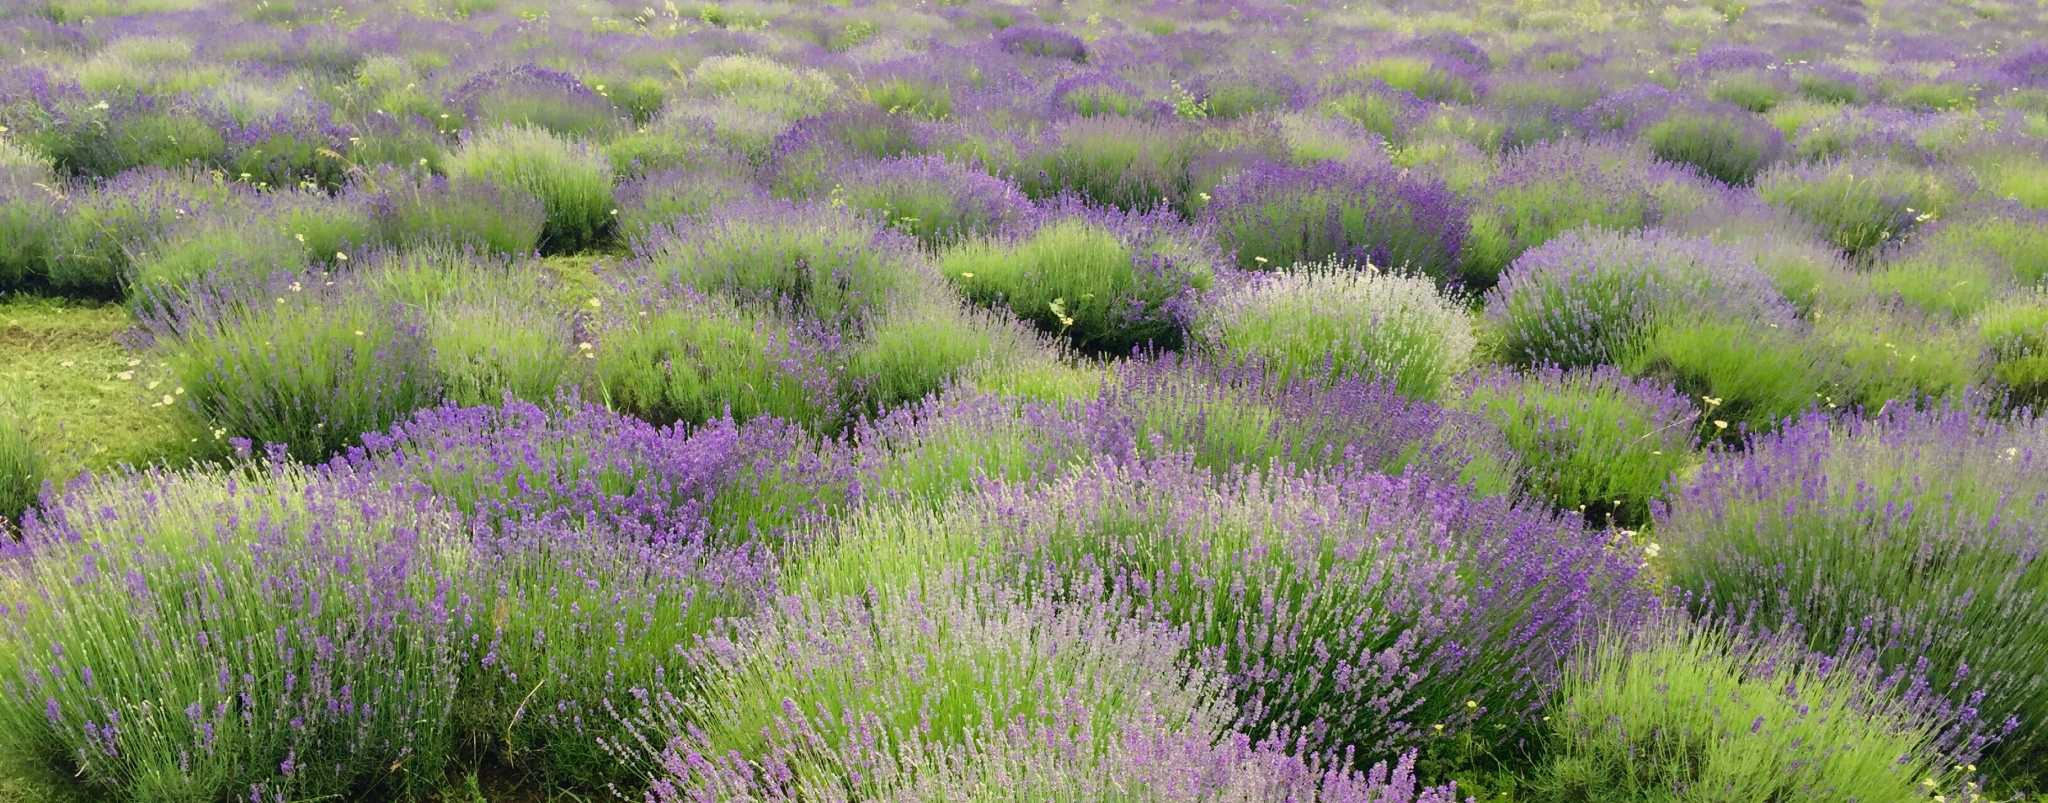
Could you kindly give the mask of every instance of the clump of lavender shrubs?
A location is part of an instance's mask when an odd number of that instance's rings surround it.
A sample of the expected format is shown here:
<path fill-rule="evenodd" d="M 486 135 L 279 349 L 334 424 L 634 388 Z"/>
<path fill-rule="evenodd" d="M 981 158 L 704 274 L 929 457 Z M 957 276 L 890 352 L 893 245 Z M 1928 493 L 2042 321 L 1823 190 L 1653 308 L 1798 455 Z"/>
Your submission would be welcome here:
<path fill-rule="evenodd" d="M 74 490 L 29 524 L 0 581 L 12 591 L 0 625 L 10 646 L 0 664 L 0 735 L 9 753 L 68 767 L 96 794 L 129 799 L 288 799 L 339 794 L 408 795 L 431 789 L 454 755 L 451 712 L 458 698 L 457 669 L 469 658 L 462 623 L 474 613 L 458 590 L 462 545 L 435 508 L 360 484 L 323 485 L 298 469 L 250 475 L 154 474 L 99 480 Z"/>
<path fill-rule="evenodd" d="M 841 331 L 853 331 L 862 321 L 896 303 L 923 298 L 940 286 L 925 260 L 909 239 L 847 214 L 821 207 L 766 202 L 728 207 L 700 219 L 685 221 L 641 244 L 640 253 L 643 274 L 658 283 L 726 297 L 757 307 L 785 310 Z"/>
<path fill-rule="evenodd" d="M 1632 379 L 1609 367 L 1568 371 L 1545 367 L 1525 375 L 1502 371 L 1473 379 L 1457 403 L 1496 424 L 1520 459 L 1519 479 L 1525 493 L 1559 508 L 1581 512 L 1589 521 L 1637 528 L 1648 521 L 1650 503 L 1663 497 L 1674 476 L 1693 461 L 1692 444 L 1699 431 L 1700 413 L 1687 398 L 1656 382 Z"/>
<path fill-rule="evenodd" d="M 568 253 L 597 245 L 611 236 L 615 215 L 611 166 L 599 153 L 582 143 L 538 128 L 510 127 L 473 132 L 445 162 L 449 178 L 460 181 L 486 181 L 530 195 L 539 200 L 547 216 L 538 245 L 546 253 Z"/>
<path fill-rule="evenodd" d="M 1656 532 L 1669 551 L 1668 575 L 1703 606 L 1755 611 L 1758 622 L 1783 625 L 1817 652 L 1868 656 L 1885 668 L 1927 675 L 1921 692 L 1947 697 L 1998 740 L 1989 756 L 2015 777 L 2038 773 L 2048 720 L 2048 683 L 2038 671 L 2048 579 L 2040 554 L 2042 509 L 2048 498 L 2039 464 L 2048 450 L 2048 424 L 2027 415 L 2000 421 L 1961 405 L 1937 405 L 1921 411 L 1897 404 L 1868 420 L 1811 415 L 1773 435 L 1757 438 L 1748 451 L 1714 458 L 1656 515 Z"/>
<path fill-rule="evenodd" d="M 1214 699 L 1214 676 L 1179 663 L 1185 637 L 1176 627 L 1099 602 L 1061 603 L 1009 590 L 972 575 L 949 575 L 923 587 L 815 602 L 793 599 L 780 603 L 742 636 L 713 647 L 703 689 L 688 697 L 656 695 L 638 740 L 621 744 L 621 752 L 651 758 L 652 801 L 742 797 L 753 799 L 954 799 L 962 796 L 1142 794 L 1146 799 L 1192 800 L 1224 795 L 1233 799 L 1278 800 L 1307 795 L 1326 800 L 1453 800 L 1451 788 L 1416 789 L 1412 756 L 1356 774 L 1287 757 L 1276 748 L 1227 731 L 1228 707 Z M 715 709 L 728 715 L 704 725 L 690 725 L 689 713 Z M 1182 774 L 1197 763 L 1205 769 L 1192 777 Z"/>
<path fill-rule="evenodd" d="M 1443 296 L 1428 278 L 1336 263 L 1298 267 L 1287 273 L 1257 276 L 1205 303 L 1195 322 L 1192 340 L 1212 360 L 1261 366 L 1278 381 L 1328 381 L 1349 377 L 1387 380 L 1408 396 L 1433 399 L 1467 365 L 1475 345 L 1470 315 L 1459 305 Z"/>
<path fill-rule="evenodd" d="M 1478 200 L 1471 213 L 1470 230 L 1461 249 L 1462 278 L 1471 288 L 1484 289 L 1498 282 L 1503 271 L 1524 252 L 1571 230 L 1588 226 L 1625 231 L 1655 224 L 1666 210 L 1658 191 L 1663 185 L 1697 183 L 1697 179 L 1667 166 L 1660 166 L 1631 147 L 1595 140 L 1548 143 L 1516 150 L 1502 156 L 1502 168 L 1471 194 Z"/>
<path fill-rule="evenodd" d="M 168 359 L 178 392 L 166 394 L 165 403 L 176 403 L 210 441 L 233 436 L 265 444 L 283 444 L 294 458 L 312 461 L 340 452 L 364 433 L 385 430 L 409 412 L 434 404 L 440 394 L 425 327 L 398 305 L 348 287 L 303 286 L 287 291 L 273 304 L 256 304 L 242 311 L 229 312 L 211 326 L 190 333 L 174 345 Z"/>
<path fill-rule="evenodd" d="M 1943 754 L 1947 723 L 1915 706 L 1892 688 L 1901 678 L 1876 675 L 1867 667 L 1808 654 L 1798 643 L 1682 623 L 1660 625 L 1644 635 L 1607 637 L 1571 668 L 1550 714 L 1551 752 L 1534 785 L 1559 799 L 1727 800 L 1914 800 L 1950 794 L 1956 800 L 1982 800 L 1980 789 Z"/>
<path fill-rule="evenodd" d="M 1197 295 L 1210 286 L 1218 270 L 1216 255 L 1200 231 L 1181 224 L 1169 212 L 1127 213 L 1068 204 L 1053 212 L 1031 234 L 967 241 L 942 253 L 938 270 L 974 303 L 1005 307 L 1042 330 L 1064 337 L 1086 353 L 1125 353 L 1145 343 L 1169 348 L 1179 343 Z"/>
<path fill-rule="evenodd" d="M 1962 192 L 1951 177 L 1888 160 L 1863 158 L 1834 161 L 1816 165 L 1780 166 L 1757 178 L 1757 191 L 1768 202 L 1791 211 L 1820 229 L 1831 242 L 1852 256 L 1861 257 L 1911 232 L 1915 227 L 1945 211 Z"/>
<path fill-rule="evenodd" d="M 1113 604 L 1165 618 L 1190 639 L 1184 658 L 1220 679 L 1238 708 L 1235 724 L 1257 741 L 1271 739 L 1303 756 L 1364 763 L 1461 732 L 1503 746 L 1526 734 L 1572 650 L 1606 626 L 1638 616 L 1649 598 L 1633 582 L 1636 560 L 1544 512 L 1512 509 L 1504 500 L 1475 500 L 1451 484 L 1367 474 L 1344 479 L 1316 479 L 1282 471 L 1221 477 L 1180 457 L 1123 464 L 1099 464 L 1046 487 L 993 489 L 958 513 L 968 518 L 908 533 L 884 529 L 872 535 L 900 546 L 897 560 L 878 562 L 872 582 L 881 587 L 960 564 L 992 566 L 1073 604 Z"/>
<path fill-rule="evenodd" d="M 1617 363 L 1639 350 L 1646 335 L 1668 321 L 1698 317 L 1763 326 L 1792 324 L 1795 316 L 1790 306 L 1751 258 L 1709 240 L 1653 231 L 1630 235 L 1590 228 L 1571 231 L 1523 254 L 1486 298 L 1486 318 L 1495 354 L 1503 360 L 1528 365 L 1553 364 L 1569 367 Z"/>
<path fill-rule="evenodd" d="M 837 203 L 875 215 L 887 225 L 912 236 L 929 248 L 940 248 L 967 239 L 1004 233 L 1028 221 L 1033 211 L 1029 201 L 1010 182 L 938 156 L 908 156 L 871 162 L 853 162 L 835 173 L 831 197 Z"/>
<path fill-rule="evenodd" d="M 1253 164 L 1222 181 L 1203 210 L 1205 218 L 1234 256 L 1239 268 L 1247 270 L 1283 269 L 1298 263 L 1316 263 L 1334 259 L 1419 272 L 1447 282 L 1454 280 L 1467 220 L 1463 204 L 1440 184 L 1385 168 L 1374 169 L 1338 164 L 1297 167 L 1275 164 Z"/>
<path fill-rule="evenodd" d="M 827 428 L 835 427 L 839 412 L 836 394 L 836 379 L 826 358 L 831 348 L 830 333 L 804 329 L 772 313 L 741 308 L 722 298 L 683 293 L 668 302 L 644 302 L 635 309 L 617 311 L 597 334 L 591 350 L 597 382 L 606 405 L 657 423 L 699 423 L 729 416 L 742 420 L 767 415 Z"/>

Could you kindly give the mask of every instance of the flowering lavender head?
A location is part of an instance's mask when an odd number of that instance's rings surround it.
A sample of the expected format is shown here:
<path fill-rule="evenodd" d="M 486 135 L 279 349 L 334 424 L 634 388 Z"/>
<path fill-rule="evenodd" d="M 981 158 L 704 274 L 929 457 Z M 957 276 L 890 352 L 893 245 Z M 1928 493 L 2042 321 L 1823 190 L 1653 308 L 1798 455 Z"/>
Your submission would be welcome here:
<path fill-rule="evenodd" d="M 1487 294 L 1485 316 L 1504 358 L 1527 365 L 1551 363 L 1568 367 L 1613 363 L 1631 354 L 1653 325 L 1686 316 L 1788 326 L 1795 318 L 1792 308 L 1752 259 L 1710 241 L 1657 231 L 1623 234 L 1589 228 L 1568 232 L 1520 256 L 1500 284 Z"/>
<path fill-rule="evenodd" d="M 1300 167 L 1268 163 L 1250 165 L 1218 186 L 1203 214 L 1234 255 L 1240 269 L 1282 269 L 1298 263 L 1314 263 L 1332 259 L 1415 271 L 1446 279 L 1453 274 L 1465 232 L 1464 204 L 1439 183 L 1388 169 L 1329 164 Z"/>
<path fill-rule="evenodd" d="M 1986 733 L 2005 736 L 1992 752 L 2021 776 L 2041 768 L 2034 760 L 2048 736 L 2048 684 L 2037 670 L 2044 628 L 2042 511 L 2048 492 L 2038 465 L 2048 451 L 2048 424 L 2028 416 L 1999 421 L 1962 405 L 1936 405 L 1922 411 L 1895 404 L 1869 420 L 1812 415 L 1776 434 L 1756 439 L 1750 450 L 1712 459 L 1656 518 L 1658 536 L 1671 549 L 1670 577 L 1705 605 L 1756 608 L 1758 621 L 1790 627 L 1814 649 L 1831 654 L 1870 654 L 1887 669 L 1929 675 L 1915 693 L 1945 698 L 1972 715 Z"/>

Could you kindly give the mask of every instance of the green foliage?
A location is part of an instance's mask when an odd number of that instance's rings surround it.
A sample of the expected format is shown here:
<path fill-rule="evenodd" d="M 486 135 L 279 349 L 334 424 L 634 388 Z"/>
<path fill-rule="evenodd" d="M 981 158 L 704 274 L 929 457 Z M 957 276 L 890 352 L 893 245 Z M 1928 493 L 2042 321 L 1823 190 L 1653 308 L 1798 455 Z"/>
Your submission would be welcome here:
<path fill-rule="evenodd" d="M 1196 152 L 1196 139 L 1190 132 L 1172 126 L 1144 124 L 1119 118 L 1081 120 L 1059 129 L 1057 142 L 1026 156 L 1011 175 L 1021 190 L 1034 199 L 1047 199 L 1071 192 L 1095 203 L 1135 211 L 1146 211 L 1162 205 L 1185 209 L 1189 199 L 1189 165 Z"/>
<path fill-rule="evenodd" d="M 1739 185 L 1750 182 L 1773 158 L 1772 142 L 1755 129 L 1726 114 L 1679 112 L 1667 116 L 1652 125 L 1642 134 L 1652 152 L 1663 160 L 1693 166 L 1706 175 L 1729 184 Z"/>
<path fill-rule="evenodd" d="M 1706 407 L 1707 420 L 1701 431 L 1731 441 L 1745 431 L 1764 431 L 1829 399 L 1838 370 L 1814 352 L 1815 346 L 1804 335 L 1783 329 L 1761 329 L 1749 323 L 1675 318 L 1651 329 L 1639 349 L 1621 362 L 1627 372 L 1669 382 Z"/>
<path fill-rule="evenodd" d="M 1474 89 L 1469 83 L 1432 64 L 1426 59 L 1411 57 L 1391 56 L 1371 60 L 1351 70 L 1348 76 L 1355 78 L 1374 79 L 1433 103 L 1471 103 L 1475 98 Z"/>
<path fill-rule="evenodd" d="M 245 796 L 254 784 L 292 798 L 358 792 L 403 799 L 431 787 L 455 754 L 448 712 L 458 693 L 449 670 L 457 632 L 437 617 L 445 616 L 448 569 L 461 555 L 426 509 L 377 511 L 373 502 L 321 498 L 301 472 L 256 477 L 195 472 L 119 477 L 93 483 L 65 510 L 78 541 L 41 543 L 34 556 L 0 577 L 12 603 L 8 620 L 8 651 L 37 651 L 56 660 L 28 660 L 25 652 L 0 660 L 0 675 L 15 690 L 0 707 L 0 753 L 77 769 L 77 778 L 97 800 L 218 800 Z M 118 749 L 94 736 L 94 724 L 119 721 Z M 280 567 L 278 561 L 305 561 L 304 567 Z"/>
<path fill-rule="evenodd" d="M 423 333 L 397 306 L 350 294 L 327 299 L 322 292 L 302 292 L 227 318 L 170 346 L 170 371 L 183 390 L 182 407 L 199 433 L 249 439 L 258 444 L 285 444 L 293 458 L 314 462 L 342 451 L 364 433 L 383 431 L 412 411 L 431 405 L 440 399 L 437 379 Z"/>
<path fill-rule="evenodd" d="M 803 207 L 768 207 L 760 214 L 723 214 L 701 224 L 684 227 L 680 236 L 655 243 L 649 251 L 645 270 L 654 279 L 701 293 L 718 294 L 758 306 L 789 308 L 841 330 L 851 329 L 892 304 L 921 298 L 940 287 L 914 249 L 892 241 L 873 225 L 840 214 Z"/>
<path fill-rule="evenodd" d="M 36 501 L 46 476 L 47 465 L 25 419 L 25 410 L 7 398 L 0 398 L 0 537 L 4 537 L 8 522 L 16 520 Z"/>
<path fill-rule="evenodd" d="M 1581 370 L 1566 372 L 1543 371 L 1534 375 L 1476 380 L 1455 405 L 1486 417 L 1498 427 L 1520 460 L 1523 492 L 1561 509 L 1581 512 L 1591 522 L 1637 528 L 1649 522 L 1649 503 L 1662 498 L 1673 478 L 1692 461 L 1692 443 L 1699 428 L 1699 415 L 1682 397 L 1613 372 Z"/>
<path fill-rule="evenodd" d="M 1428 278 L 1334 264 L 1308 267 L 1259 282 L 1205 303 L 1194 327 L 1193 340 L 1216 360 L 1259 365 L 1277 380 L 1323 382 L 1349 377 L 1366 377 L 1391 381 L 1402 393 L 1418 398 L 1434 398 L 1466 366 L 1475 345 L 1470 314 L 1459 304 L 1443 296 Z"/>
<path fill-rule="evenodd" d="M 1902 236 L 1918 224 L 1946 210 L 1957 198 L 1959 189 L 1939 175 L 1883 160 L 1839 161 L 1815 168 L 1776 168 L 1758 177 L 1757 190 L 1766 201 L 1788 210 L 1819 228 L 1831 242 L 1854 256 L 1866 256 L 1880 246 Z"/>
<path fill-rule="evenodd" d="M 484 180 L 464 180 L 433 188 L 408 183 L 389 192 L 388 205 L 380 221 L 381 236 L 396 245 L 407 247 L 449 246 L 478 248 L 501 254 L 529 254 L 540 245 L 548 221 L 546 206 L 540 199 L 520 190 L 508 190 Z"/>
<path fill-rule="evenodd" d="M 1994 300 L 2007 295 L 2013 290 L 2012 272 L 1991 253 L 1966 249 L 1921 248 L 1881 263 L 1866 275 L 1869 288 L 1880 298 L 1894 298 L 1923 313 L 1957 319 L 1966 318 Z"/>
<path fill-rule="evenodd" d="M 1180 326 L 1167 309 L 1168 303 L 1191 289 L 1205 289 L 1212 280 L 1212 268 L 1201 261 L 1174 260 L 1174 251 L 1184 247 L 1169 234 L 1154 235 L 1147 241 L 1128 243 L 1115 231 L 1080 218 L 1061 219 L 1016 242 L 987 239 L 964 242 L 941 255 L 940 271 L 974 302 L 991 306 L 1003 306 L 1045 331 L 1064 336 L 1084 351 L 1120 353 L 1147 342 L 1171 347 L 1180 341 Z"/>
<path fill-rule="evenodd" d="M 1768 113 L 1783 100 L 1785 93 L 1779 84 L 1768 73 L 1745 71 L 1726 74 L 1715 78 L 1707 87 L 1706 95 L 1713 100 L 1729 103 L 1755 113 Z"/>
<path fill-rule="evenodd" d="M 939 390 L 970 365 L 984 360 L 1004 365 L 1019 361 L 1038 351 L 1035 336 L 1011 323 L 983 313 L 966 310 L 949 301 L 930 301 L 889 312 L 868 326 L 863 340 L 852 348 L 846 359 L 846 380 L 851 387 L 851 397 L 862 400 L 867 410 L 876 411 L 923 398 Z"/>
<path fill-rule="evenodd" d="M 884 111 L 930 120 L 940 120 L 951 116 L 954 104 L 951 90 L 942 84 L 906 78 L 891 78 L 860 86 L 858 91 L 863 99 Z"/>
<path fill-rule="evenodd" d="M 2016 281 L 2023 286 L 2040 286 L 2048 282 L 2048 227 L 2041 218 L 1999 213 L 1995 210 L 1950 218 L 1921 238 L 1924 252 L 1950 259 L 1963 260 L 1982 254 L 1992 258 L 2000 268 L 2001 281 Z"/>
<path fill-rule="evenodd" d="M 547 219 L 538 245 L 545 253 L 566 253 L 600 245 L 612 235 L 614 209 L 611 166 L 599 153 L 585 145 L 536 128 L 519 127 L 483 131 L 472 135 L 448 159 L 446 168 L 451 178 L 460 181 L 487 181 L 534 196 L 543 204 Z"/>
<path fill-rule="evenodd" d="M 144 246 L 170 229 L 182 217 L 230 204 L 233 192 L 223 181 L 198 173 L 168 173 L 158 177 L 148 189 L 129 190 L 112 188 L 75 191 L 61 227 L 55 232 L 49 247 L 47 277 L 54 288 L 71 293 L 103 297 L 116 297 L 127 282 L 133 260 Z"/>
<path fill-rule="evenodd" d="M 692 91 L 726 99 L 745 109 L 775 114 L 788 120 L 820 113 L 838 89 L 831 77 L 822 72 L 789 67 L 764 56 L 752 54 L 738 54 L 708 58 L 700 62 L 691 70 L 688 86 Z"/>
<path fill-rule="evenodd" d="M 1641 640 L 1612 636 L 1569 672 L 1559 699 L 1549 715 L 1550 757 L 1538 776 L 1546 800 L 1655 802 L 1757 800 L 1918 801 L 1948 792 L 1954 800 L 1973 799 L 1936 752 L 1937 734 L 1895 698 L 1850 670 L 1829 666 L 1781 644 L 1755 643 L 1705 627 L 1668 626 Z"/>
<path fill-rule="evenodd" d="M 668 308 L 649 308 L 642 314 L 624 313 L 601 333 L 595 345 L 595 374 L 607 406 L 656 423 L 699 423 L 729 415 L 739 421 L 767 414 L 797 422 L 828 427 L 837 420 L 837 403 L 829 385 L 821 388 L 805 380 L 820 366 L 808 365 L 796 332 L 776 318 L 748 311 L 716 299 L 702 299 Z"/>
<path fill-rule="evenodd" d="M 203 291 L 215 288 L 246 288 L 259 285 L 275 275 L 302 272 L 309 264 L 305 247 L 277 227 L 274 221 L 245 216 L 211 219 L 185 226 L 150 244 L 137 255 L 128 284 L 129 301 L 139 311 L 174 308 L 198 297 Z"/>
<path fill-rule="evenodd" d="M 1914 310 L 1879 304 L 1867 304 L 1816 317 L 1813 336 L 1816 352 L 1838 367 L 1841 390 L 1835 400 L 1873 411 L 1891 402 L 1909 402 L 1920 399 L 1952 398 L 1966 390 L 1978 372 L 1982 356 L 1970 331 L 1949 319 L 1927 316 Z"/>
<path fill-rule="evenodd" d="M 1985 352 L 1986 384 L 2005 394 L 2008 405 L 2048 412 L 2048 296 L 2035 293 L 2004 300 L 1983 310 L 1975 320 L 1977 337 Z"/>

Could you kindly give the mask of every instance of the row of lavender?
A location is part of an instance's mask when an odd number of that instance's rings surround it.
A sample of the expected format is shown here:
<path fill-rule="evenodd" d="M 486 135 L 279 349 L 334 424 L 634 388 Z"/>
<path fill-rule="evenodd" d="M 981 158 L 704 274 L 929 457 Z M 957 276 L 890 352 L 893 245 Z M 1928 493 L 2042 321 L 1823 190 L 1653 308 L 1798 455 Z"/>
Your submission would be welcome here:
<path fill-rule="evenodd" d="M 938 398 L 866 424 L 855 442 L 819 441 L 775 418 L 667 430 L 590 407 L 555 414 L 529 405 L 433 410 L 317 469 L 250 463 L 232 473 L 149 473 L 79 485 L 30 519 L 12 571 L 1 709 L 11 748 L 67 764 L 104 793 L 141 799 L 292 799 L 332 793 L 421 794 L 467 761 L 520 767 L 550 788 L 615 791 L 651 799 L 972 799 L 1021 791 L 1053 798 L 1409 800 L 1453 798 L 1447 790 L 1415 791 L 1414 766 L 1469 770 L 1476 753 L 1540 756 L 1524 794 L 1577 800 L 1626 783 L 1744 799 L 1918 799 L 1974 789 L 1980 753 L 2023 772 L 2041 743 L 2039 544 L 2041 423 L 1995 424 L 1965 410 L 1895 413 L 1855 427 L 1816 417 L 1709 467 L 1656 518 L 1666 555 L 1432 475 L 1462 458 L 1434 448 L 1448 420 L 1369 387 L 1274 392 L 1182 364 L 1132 365 L 1115 390 L 1079 407 L 968 393 Z M 1400 478 L 1345 466 L 1431 454 Z M 1259 406 L 1287 410 L 1251 434 L 1227 429 Z M 1250 444 L 1274 457 L 1254 471 L 1231 448 Z M 1680 595 L 1659 601 L 1651 577 L 1668 577 Z M 1717 624 L 1687 627 L 1673 603 Z"/>
<path fill-rule="evenodd" d="M 2038 9 L 1803 5 L 1575 16 L 1532 9 L 1273 7 L 709 6 L 665 9 L 323 6 L 105 8 L 57 1 L 0 16 L 20 45 L 0 79 L 0 286 L 124 298 L 173 370 L 177 403 L 215 469 L 94 478 L 41 498 L 0 489 L 0 516 L 30 507 L 0 579 L 0 748 L 67 769 L 98 795 L 155 800 L 434 796 L 452 773 L 510 772 L 535 789 L 656 799 L 1453 799 L 1444 781 L 1536 799 L 1926 800 L 2039 784 L 2048 759 L 2048 577 L 2039 561 L 2048 426 L 2025 411 L 2048 391 L 2048 117 Z M 0 425 L 0 475 L 31 450 Z"/>

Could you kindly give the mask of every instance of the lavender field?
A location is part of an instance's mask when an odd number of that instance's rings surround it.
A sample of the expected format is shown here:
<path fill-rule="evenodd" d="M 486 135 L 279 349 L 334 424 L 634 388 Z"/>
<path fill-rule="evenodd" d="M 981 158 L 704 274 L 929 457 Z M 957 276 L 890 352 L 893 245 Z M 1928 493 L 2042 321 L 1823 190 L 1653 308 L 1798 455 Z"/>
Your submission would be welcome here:
<path fill-rule="evenodd" d="M 2038 0 L 1045 0 L 35 0 L 0 0 L 0 803 L 422 801 L 1274 803 L 2048 803 L 2048 418 L 2048 219 L 2048 4 Z"/>

